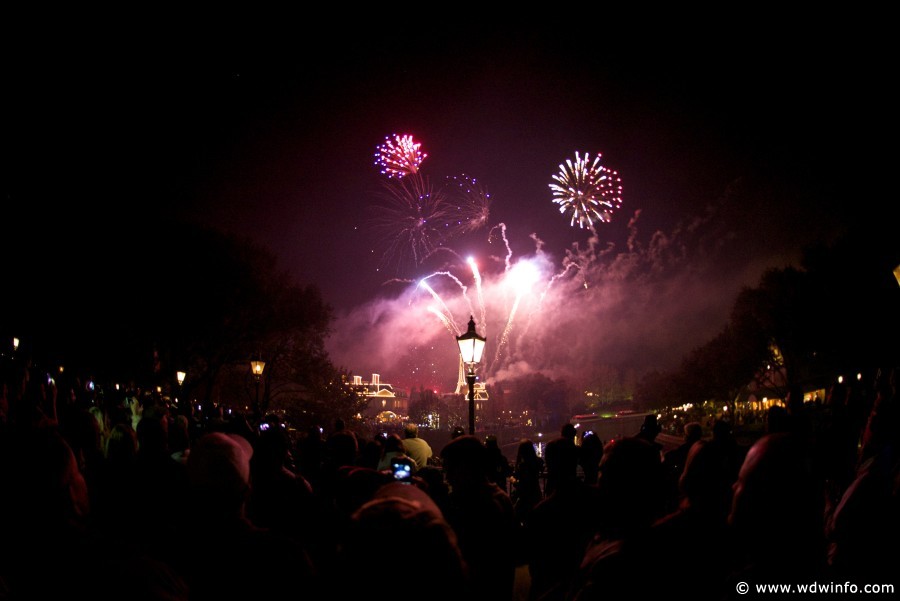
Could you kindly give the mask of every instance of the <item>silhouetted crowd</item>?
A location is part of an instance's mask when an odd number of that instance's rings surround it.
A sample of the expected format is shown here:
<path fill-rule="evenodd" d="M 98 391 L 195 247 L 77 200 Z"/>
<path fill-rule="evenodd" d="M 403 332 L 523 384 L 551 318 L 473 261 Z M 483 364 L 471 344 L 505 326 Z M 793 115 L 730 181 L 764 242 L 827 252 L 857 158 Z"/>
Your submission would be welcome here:
<path fill-rule="evenodd" d="M 456 432 L 444 447 L 434 452 L 411 425 L 404 433 L 364 438 L 341 422 L 293 437 L 275 420 L 255 425 L 238 415 L 197 423 L 151 394 L 103 408 L 71 398 L 62 399 L 53 385 L 22 370 L 6 369 L 0 406 L 0 512 L 0 599 L 158 599 L 173 600 L 307 598 L 570 601 L 675 595 L 699 599 L 741 598 L 740 585 L 812 583 L 897 584 L 900 561 L 900 425 L 895 370 L 880 378 L 870 394 L 836 383 L 821 403 L 804 403 L 793 389 L 784 407 L 771 410 L 766 433 L 748 448 L 737 443 L 727 422 L 719 421 L 708 438 L 697 424 L 686 424 L 683 445 L 663 453 L 650 427 L 632 436 L 604 442 L 589 434 L 579 440 L 569 424 L 539 452 L 532 440 L 522 440 L 510 462 L 494 441 Z"/>

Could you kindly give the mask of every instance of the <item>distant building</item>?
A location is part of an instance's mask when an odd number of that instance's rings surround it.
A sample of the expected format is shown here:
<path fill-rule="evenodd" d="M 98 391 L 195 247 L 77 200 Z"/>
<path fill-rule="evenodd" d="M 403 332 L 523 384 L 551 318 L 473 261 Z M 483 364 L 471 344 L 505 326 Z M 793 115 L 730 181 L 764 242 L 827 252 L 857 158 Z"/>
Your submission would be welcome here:
<path fill-rule="evenodd" d="M 392 385 L 381 381 L 380 374 L 372 374 L 372 381 L 363 381 L 361 376 L 353 376 L 352 388 L 360 395 L 368 399 L 368 406 L 363 416 L 376 419 L 378 421 L 393 421 L 408 416 L 409 410 L 409 398 L 402 393 L 395 392 Z"/>

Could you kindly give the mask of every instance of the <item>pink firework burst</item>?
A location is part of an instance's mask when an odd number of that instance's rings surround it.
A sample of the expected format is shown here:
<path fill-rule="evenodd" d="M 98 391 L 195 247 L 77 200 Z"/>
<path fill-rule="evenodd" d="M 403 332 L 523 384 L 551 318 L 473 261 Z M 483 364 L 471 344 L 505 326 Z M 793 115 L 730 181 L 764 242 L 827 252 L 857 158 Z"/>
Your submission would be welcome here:
<path fill-rule="evenodd" d="M 420 165 L 427 155 L 420 150 L 421 144 L 415 141 L 411 135 L 394 135 L 385 138 L 385 142 L 378 146 L 375 155 L 375 164 L 381 168 L 381 173 L 387 175 L 388 178 L 401 178 L 408 175 L 417 173 Z"/>
<path fill-rule="evenodd" d="M 549 185 L 553 195 L 553 202 L 559 205 L 561 213 L 571 215 L 570 225 L 574 226 L 577 222 L 580 228 L 588 228 L 594 232 L 594 222 L 609 222 L 613 212 L 621 206 L 622 184 L 617 172 L 608 169 L 600 163 L 600 153 L 591 161 L 588 153 L 583 158 L 576 151 L 575 161 L 569 160 L 559 165 L 560 173 L 551 177 L 556 182 Z"/>

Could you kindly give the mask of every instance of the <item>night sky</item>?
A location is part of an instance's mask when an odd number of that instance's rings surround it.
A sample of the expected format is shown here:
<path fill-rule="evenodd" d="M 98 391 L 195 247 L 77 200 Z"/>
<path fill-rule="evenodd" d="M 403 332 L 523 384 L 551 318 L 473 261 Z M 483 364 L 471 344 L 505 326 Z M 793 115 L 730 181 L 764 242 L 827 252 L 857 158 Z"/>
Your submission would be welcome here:
<path fill-rule="evenodd" d="M 641 373 L 675 366 L 686 351 L 712 337 L 724 324 L 739 288 L 755 285 L 764 269 L 795 263 L 804 244 L 830 238 L 849 227 L 883 225 L 895 200 L 878 185 L 887 160 L 879 148 L 890 144 L 888 47 L 879 35 L 837 36 L 837 15 L 833 23 L 764 25 L 745 32 L 696 26 L 659 33 L 644 29 L 610 35 L 585 23 L 564 29 L 541 23 L 473 21 L 341 32 L 338 28 L 300 29 L 290 40 L 232 29 L 204 38 L 189 32 L 26 29 L 6 57 L 7 205 L 20 211 L 24 230 L 39 238 L 44 227 L 117 228 L 117 243 L 126 243 L 134 223 L 156 215 L 191 220 L 251 237 L 269 247 L 298 284 L 315 284 L 338 316 L 328 346 L 335 363 L 365 377 L 376 371 L 387 381 L 448 389 L 456 382 L 455 334 L 464 329 L 470 313 L 489 340 L 485 378 L 537 372 L 586 386 L 600 365 Z M 420 172 L 437 186 L 460 174 L 476 178 L 493 199 L 486 227 L 442 242 L 446 249 L 415 265 L 404 264 L 378 240 L 385 180 L 372 160 L 377 146 L 392 134 L 411 134 L 427 155 Z M 551 201 L 550 178 L 577 152 L 598 156 L 623 179 L 622 206 L 591 232 L 571 225 Z M 533 287 L 518 300 L 503 275 L 526 259 L 538 269 Z M 475 257 L 483 280 L 483 309 L 466 256 Z M 439 300 L 415 283 L 434 272 L 447 272 L 428 279 Z"/>

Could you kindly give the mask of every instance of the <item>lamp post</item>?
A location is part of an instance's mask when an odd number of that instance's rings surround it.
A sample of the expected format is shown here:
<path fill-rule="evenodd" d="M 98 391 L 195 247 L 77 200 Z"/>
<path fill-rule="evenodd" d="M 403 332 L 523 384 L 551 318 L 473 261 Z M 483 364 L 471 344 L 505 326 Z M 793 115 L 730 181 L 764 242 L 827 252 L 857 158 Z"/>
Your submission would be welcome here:
<path fill-rule="evenodd" d="M 475 394 L 474 387 L 476 379 L 475 370 L 477 364 L 481 362 L 486 339 L 478 334 L 475 329 L 474 316 L 470 316 L 467 332 L 456 337 L 458 344 L 462 361 L 466 366 L 466 380 L 468 387 L 468 403 L 469 435 L 475 435 Z"/>
<path fill-rule="evenodd" d="M 183 383 L 186 377 L 186 372 L 182 371 L 176 371 L 176 378 L 178 386 L 178 393 L 179 397 L 184 397 L 183 396 Z M 185 406 L 183 398 L 181 398 L 179 402 L 183 404 L 177 408 L 183 413 L 188 414 L 183 407 Z"/>
<path fill-rule="evenodd" d="M 251 371 L 255 381 L 256 393 L 254 405 L 254 414 L 258 422 L 260 419 L 259 390 L 261 377 L 265 367 L 265 362 L 261 360 L 254 360 L 250 361 Z"/>

